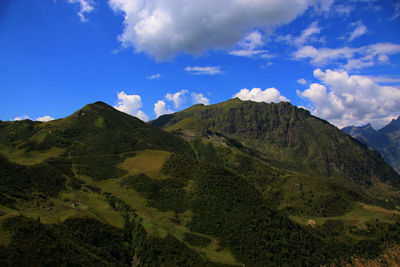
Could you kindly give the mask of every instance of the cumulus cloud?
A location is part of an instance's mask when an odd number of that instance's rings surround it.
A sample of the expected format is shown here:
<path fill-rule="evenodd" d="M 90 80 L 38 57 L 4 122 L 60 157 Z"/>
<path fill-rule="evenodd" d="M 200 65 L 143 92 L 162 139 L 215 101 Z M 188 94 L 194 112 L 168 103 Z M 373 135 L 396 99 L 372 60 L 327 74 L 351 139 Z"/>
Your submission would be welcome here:
<path fill-rule="evenodd" d="M 185 72 L 186 70 L 189 74 L 200 75 L 211 75 L 220 74 L 221 72 L 220 67 L 218 66 L 209 66 L 201 67 L 197 66 L 191 67 L 192 66 L 189 66 L 185 67 Z"/>
<path fill-rule="evenodd" d="M 234 95 L 234 97 L 237 97 L 242 100 L 249 100 L 257 102 L 261 102 L 272 103 L 270 102 L 278 103 L 282 101 L 289 101 L 286 97 L 282 96 L 279 91 L 275 88 L 268 88 L 263 91 L 262 89 L 258 88 L 254 88 L 250 90 L 246 88 L 244 88 Z"/>
<path fill-rule="evenodd" d="M 145 77 L 150 80 L 157 79 L 159 79 L 161 76 L 161 74 L 155 74 Z"/>
<path fill-rule="evenodd" d="M 45 122 L 50 121 L 55 119 L 50 116 L 46 115 L 47 116 L 44 116 L 36 118 L 36 122 L 37 121 Z"/>
<path fill-rule="evenodd" d="M 147 121 L 149 120 L 149 117 L 142 111 L 139 109 L 142 107 L 142 103 L 141 98 L 139 95 L 130 95 L 126 94 L 123 90 L 117 94 L 118 98 L 118 103 L 113 107 L 118 110 L 126 113 L 136 117 L 142 120 Z"/>
<path fill-rule="evenodd" d="M 86 16 L 85 18 L 85 13 L 87 13 L 87 14 L 93 11 L 94 9 L 94 1 L 92 0 L 66 0 L 71 4 L 79 4 L 79 10 L 77 14 L 82 22 L 86 22 L 87 20 Z"/>
<path fill-rule="evenodd" d="M 297 80 L 297 84 L 298 83 L 302 85 L 306 85 L 307 83 L 307 81 L 303 78 L 301 78 Z"/>
<path fill-rule="evenodd" d="M 186 90 L 182 90 L 178 92 L 171 94 L 173 93 L 167 93 L 165 96 L 166 99 L 174 103 L 175 108 L 180 108 L 185 101 L 186 101 L 186 94 L 189 92 Z"/>
<path fill-rule="evenodd" d="M 198 93 L 192 92 L 191 95 L 192 99 L 192 103 L 195 104 L 200 104 L 209 105 L 210 103 L 209 99 L 205 97 L 202 93 Z"/>
<path fill-rule="evenodd" d="M 154 105 L 154 111 L 156 115 L 156 117 L 158 117 L 165 114 L 169 114 L 175 112 L 167 107 L 166 102 L 161 100 L 158 100 Z"/>
<path fill-rule="evenodd" d="M 367 29 L 365 25 L 363 24 L 361 20 L 359 21 L 351 24 L 351 26 L 355 29 L 350 33 L 349 40 L 350 41 L 352 41 L 357 38 L 367 33 Z"/>
<path fill-rule="evenodd" d="M 161 115 L 175 112 L 175 110 L 171 109 L 167 102 L 172 103 L 175 109 L 180 109 L 185 107 L 189 104 L 197 104 L 201 103 L 205 105 L 209 105 L 211 101 L 202 94 L 203 93 L 190 92 L 187 90 L 182 90 L 175 93 L 167 93 L 164 98 L 164 100 L 158 100 L 154 105 L 154 111 L 157 117 L 161 116 Z"/>
<path fill-rule="evenodd" d="M 298 60 L 305 59 L 310 59 L 310 63 L 316 66 L 324 66 L 328 64 L 336 64 L 348 70 L 355 69 L 359 69 L 377 64 L 385 64 L 389 63 L 389 56 L 400 53 L 400 45 L 391 43 L 378 43 L 370 45 L 364 46 L 357 48 L 346 47 L 338 48 L 316 48 L 312 46 L 303 46 L 294 53 L 294 58 Z"/>
<path fill-rule="evenodd" d="M 30 119 L 30 117 L 26 115 L 22 116 L 18 116 L 14 118 L 14 121 L 18 121 L 28 119 Z"/>
<path fill-rule="evenodd" d="M 134 116 L 144 121 L 148 121 L 149 119 L 148 115 L 144 112 L 142 110 L 138 110 Z"/>
<path fill-rule="evenodd" d="M 381 76 L 367 76 L 375 82 L 380 83 L 398 84 L 400 85 L 400 79 L 399 77 Z"/>
<path fill-rule="evenodd" d="M 268 50 L 261 49 L 264 45 L 262 34 L 258 31 L 254 31 L 248 35 L 241 41 L 237 44 L 237 49 L 234 50 L 228 53 L 231 55 L 238 56 L 252 57 L 256 57 L 256 56 L 264 58 L 269 58 L 273 57 L 272 55 L 268 54 Z"/>
<path fill-rule="evenodd" d="M 370 122 L 375 128 L 379 128 L 390 122 L 390 120 L 399 116 L 400 106 L 400 87 L 380 85 L 372 80 L 370 77 L 358 75 L 350 75 L 344 71 L 337 71 L 316 69 L 313 76 L 322 82 L 318 83 L 313 83 L 304 91 L 298 91 L 299 95 L 308 99 L 311 103 L 312 107 L 311 109 L 313 114 L 329 121 L 339 127 L 351 125 L 362 125 Z"/>
<path fill-rule="evenodd" d="M 230 49 L 256 28 L 265 29 L 288 23 L 303 13 L 310 6 L 323 11 L 329 10 L 332 1 L 320 0 L 234 0 L 206 0 L 196 1 L 174 0 L 110 0 L 109 5 L 114 11 L 124 17 L 124 27 L 119 39 L 123 47 L 134 47 L 136 52 L 143 52 L 153 56 L 158 60 L 169 60 L 181 52 L 198 55 L 210 49 Z"/>

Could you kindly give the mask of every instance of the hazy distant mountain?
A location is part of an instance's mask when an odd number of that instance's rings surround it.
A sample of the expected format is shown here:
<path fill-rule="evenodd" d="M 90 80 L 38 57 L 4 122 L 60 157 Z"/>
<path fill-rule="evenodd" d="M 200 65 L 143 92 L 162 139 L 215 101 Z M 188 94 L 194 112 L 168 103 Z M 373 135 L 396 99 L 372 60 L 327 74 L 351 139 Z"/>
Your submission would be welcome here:
<path fill-rule="evenodd" d="M 375 257 L 387 242 L 400 242 L 400 222 L 396 206 L 399 202 L 400 176 L 384 162 L 381 156 L 328 123 L 288 103 L 270 104 L 233 99 L 216 105 L 196 105 L 186 110 L 163 116 L 147 124 L 102 102 L 91 104 L 65 118 L 48 122 L 33 122 L 29 120 L 0 123 L 0 266 L 56 266 L 60 265 L 115 266 L 316 266 L 352 256 Z"/>
<path fill-rule="evenodd" d="M 373 129 L 370 124 L 363 126 L 357 127 L 353 126 L 349 126 L 342 129 L 344 132 L 350 135 L 366 145 L 371 149 L 378 150 L 382 155 L 387 163 L 393 167 L 400 174 L 400 116 L 395 120 L 393 120 L 386 126 L 377 131 Z"/>

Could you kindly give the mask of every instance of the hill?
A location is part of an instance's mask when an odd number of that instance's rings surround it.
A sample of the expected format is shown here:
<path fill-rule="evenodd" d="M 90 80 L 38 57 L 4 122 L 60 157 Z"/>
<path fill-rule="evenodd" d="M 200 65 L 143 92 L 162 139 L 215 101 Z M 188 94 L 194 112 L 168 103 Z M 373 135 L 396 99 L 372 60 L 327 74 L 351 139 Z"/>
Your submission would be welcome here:
<path fill-rule="evenodd" d="M 384 241 L 400 243 L 400 213 L 395 210 L 398 203 L 398 176 L 384 163 L 379 155 L 327 123 L 287 103 L 273 104 L 245 102 L 236 99 L 210 106 L 196 105 L 184 111 L 160 117 L 149 125 L 100 102 L 88 105 L 66 118 L 48 122 L 17 121 L 0 123 L 0 263 L 5 266 L 37 265 L 172 266 L 270 266 L 317 265 L 330 263 L 338 259 L 348 259 L 354 254 L 366 258 L 373 258 L 382 252 Z"/>
<path fill-rule="evenodd" d="M 237 140 L 246 146 L 258 151 L 263 158 L 272 164 L 289 170 L 305 172 L 314 175 L 343 178 L 359 184 L 368 186 L 376 184 L 374 180 L 386 182 L 399 186 L 399 176 L 384 163 L 380 155 L 374 151 L 370 151 L 327 122 L 313 116 L 308 111 L 296 107 L 286 102 L 266 104 L 249 101 L 242 101 L 236 98 L 219 104 L 207 106 L 197 105 L 183 111 L 172 114 L 165 115 L 151 122 L 151 124 L 165 129 L 186 119 L 192 118 L 198 120 L 205 127 Z"/>
<path fill-rule="evenodd" d="M 364 126 L 357 127 L 353 126 L 349 126 L 342 129 L 345 133 L 351 136 L 361 142 L 365 144 L 371 149 L 379 151 L 382 155 L 387 163 L 393 167 L 400 174 L 400 116 L 396 120 L 392 120 L 389 124 L 377 131 L 369 124 Z"/>

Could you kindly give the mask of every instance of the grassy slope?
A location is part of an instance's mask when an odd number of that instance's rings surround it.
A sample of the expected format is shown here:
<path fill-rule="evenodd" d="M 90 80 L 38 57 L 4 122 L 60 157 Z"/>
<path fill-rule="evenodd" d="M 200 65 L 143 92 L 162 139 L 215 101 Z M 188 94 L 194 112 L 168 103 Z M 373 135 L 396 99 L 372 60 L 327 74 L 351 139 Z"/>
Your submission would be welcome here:
<path fill-rule="evenodd" d="M 147 199 L 142 196 L 138 193 L 131 189 L 127 189 L 120 186 L 121 178 L 109 179 L 95 184 L 106 192 L 110 192 L 130 205 L 136 210 L 138 215 L 143 219 L 143 226 L 151 236 L 166 237 L 169 233 L 182 242 L 184 234 L 192 232 L 185 226 L 191 219 L 192 215 L 190 211 L 178 214 L 171 211 L 164 212 L 155 208 L 149 207 Z M 137 153 L 135 157 L 129 158 L 123 163 L 120 166 L 127 170 L 130 174 L 144 173 L 156 179 L 163 176 L 160 172 L 162 165 L 169 155 L 169 153 L 165 151 L 144 150 Z M 206 247 L 195 247 L 185 242 L 188 246 L 204 255 L 211 261 L 227 264 L 236 265 L 238 263 L 228 249 L 221 249 L 216 238 L 209 237 L 213 241 Z M 177 219 L 180 223 L 173 222 Z"/>
<path fill-rule="evenodd" d="M 96 181 L 89 177 L 82 174 L 77 177 L 84 182 L 82 188 L 78 190 L 74 190 L 70 187 L 57 198 L 53 198 L 41 201 L 35 201 L 40 204 L 21 202 L 18 206 L 18 210 L 11 209 L 0 205 L 0 212 L 10 215 L 15 215 L 20 214 L 34 219 L 39 218 L 42 223 L 60 223 L 73 218 L 93 218 L 122 229 L 125 223 L 123 218 L 120 213 L 112 209 L 107 202 L 105 196 L 100 193 L 94 193 L 87 189 L 86 185 L 99 188 L 104 192 L 109 192 L 113 195 L 123 200 L 136 210 L 138 215 L 143 219 L 143 225 L 150 236 L 165 238 L 169 233 L 182 242 L 184 233 L 192 233 L 185 225 L 191 220 L 192 215 L 190 211 L 179 214 L 169 211 L 164 212 L 155 208 L 149 207 L 147 199 L 131 189 L 129 190 L 120 186 L 121 178 L 117 178 L 100 181 Z M 161 177 L 165 176 L 159 172 L 166 159 L 168 159 L 170 152 L 159 150 L 143 150 L 137 151 L 135 156 L 126 158 L 123 162 L 119 163 L 119 168 L 126 170 L 128 174 L 144 173 L 152 177 Z M 226 248 L 221 248 L 217 240 L 213 237 L 209 237 L 212 241 L 207 247 L 200 247 L 192 246 L 185 242 L 190 247 L 212 261 L 226 264 L 237 265 L 238 263 L 230 252 Z M 0 244 L 7 244 L 9 240 L 7 232 L 3 232 Z M 73 201 L 80 204 L 76 207 L 72 206 Z M 173 222 L 177 217 L 180 223 Z"/>
<path fill-rule="evenodd" d="M 352 197 L 348 199 L 348 194 L 356 193 L 350 190 L 329 182 L 324 177 L 312 176 L 308 176 L 300 173 L 290 172 L 280 177 L 278 182 L 274 186 L 260 189 L 266 194 L 271 190 L 277 192 L 281 189 L 282 194 L 276 194 L 275 199 L 279 202 L 278 207 L 281 210 L 286 210 L 294 221 L 303 225 L 308 225 L 310 220 L 314 220 L 317 226 L 323 225 L 325 221 L 334 220 L 338 220 L 343 222 L 345 228 L 354 227 L 365 230 L 366 224 L 379 220 L 381 222 L 393 223 L 398 219 L 399 212 L 368 204 L 359 202 L 361 196 Z M 167 127 L 166 129 L 175 131 L 180 130 L 180 134 L 184 136 L 188 133 L 184 130 L 190 130 L 201 127 L 194 124 L 197 123 L 203 126 L 197 119 L 189 118 L 178 120 L 178 122 Z M 211 143 L 217 147 L 221 147 L 221 142 L 216 142 L 208 136 L 196 135 L 205 143 Z M 338 206 L 337 211 L 322 213 L 324 209 L 324 205 L 333 206 Z M 342 233 L 351 238 L 360 239 L 364 238 L 351 233 L 347 230 Z M 228 154 L 238 154 L 243 153 L 237 149 L 233 148 Z M 227 108 L 237 107 L 239 103 L 231 102 Z M 369 201 L 368 196 L 362 195 L 360 200 Z M 197 110 L 204 108 L 201 106 L 197 106 L 193 108 Z M 387 195 L 391 195 L 392 191 L 388 190 Z M 222 146 L 226 146 L 226 140 L 224 140 Z M 387 190 L 387 186 L 381 190 Z M 384 183 L 377 183 L 378 186 Z M 341 194 L 340 190 L 345 190 Z M 342 197 L 338 199 L 338 195 Z M 187 111 L 192 111 L 191 108 Z M 224 158 L 224 155 L 219 156 Z"/>
<path fill-rule="evenodd" d="M 143 220 L 143 225 L 151 237 L 165 237 L 170 234 L 212 261 L 234 265 L 240 264 L 231 251 L 221 246 L 221 241 L 212 236 L 190 231 L 189 225 L 195 214 L 190 210 L 180 213 L 153 208 L 148 199 L 134 190 L 123 187 L 119 184 L 126 175 L 145 173 L 153 179 L 169 179 L 168 175 L 159 173 L 163 164 L 173 152 L 186 153 L 188 146 L 172 135 L 167 134 L 161 138 L 169 141 L 155 141 L 151 139 L 140 140 L 146 144 L 145 150 L 136 150 L 144 146 L 124 147 L 116 146 L 110 143 L 103 144 L 100 139 L 95 143 L 83 144 L 88 138 L 99 130 L 111 133 L 116 123 L 108 117 L 99 116 L 97 108 L 90 120 L 86 120 L 94 109 L 90 106 L 74 114 L 66 120 L 60 120 L 45 124 L 26 122 L 19 123 L 11 126 L 31 129 L 26 136 L 14 135 L 19 131 L 13 130 L 2 136 L 3 140 L 1 151 L 9 160 L 19 163 L 29 165 L 41 163 L 48 164 L 50 157 L 59 157 L 64 153 L 69 153 L 65 158 L 71 162 L 73 176 L 63 175 L 67 178 L 66 187 L 58 197 L 42 198 L 33 193 L 34 197 L 32 202 L 18 201 L 15 209 L 0 205 L 0 212 L 5 213 L 0 219 L 12 215 L 21 214 L 35 219 L 39 217 L 42 223 L 58 223 L 73 218 L 91 217 L 119 228 L 124 228 L 125 222 L 121 213 L 111 208 L 107 201 L 106 191 L 121 199 L 134 208 Z M 346 229 L 351 226 L 364 230 L 366 223 L 378 220 L 382 222 L 393 223 L 398 213 L 378 207 L 374 207 L 346 198 L 347 209 L 339 210 L 339 214 L 320 216 L 312 213 L 312 207 L 320 205 L 319 197 L 338 194 L 322 179 L 274 167 L 264 161 L 248 157 L 243 147 L 232 146 L 233 142 L 222 136 L 206 136 L 199 144 L 194 141 L 190 144 L 196 151 L 196 156 L 202 160 L 220 164 L 250 183 L 268 200 L 277 201 L 276 205 L 280 210 L 292 205 L 297 211 L 290 216 L 295 221 L 306 226 L 309 219 L 315 220 L 318 227 L 328 220 L 338 220 L 343 221 Z M 108 167 L 115 169 L 116 178 L 108 179 L 90 177 L 96 167 L 93 163 L 106 162 L 109 156 L 115 160 Z M 210 238 L 212 242 L 205 247 L 192 246 L 183 240 L 185 233 L 191 233 Z M 201 128 L 200 134 L 208 133 L 201 126 L 197 126 L 197 121 L 189 119 L 169 128 L 174 131 L 187 128 L 191 130 Z M 80 122 L 81 127 L 75 133 L 71 133 L 71 126 L 80 121 L 83 117 L 88 125 L 94 125 L 96 130 L 85 134 L 85 124 Z M 125 130 L 120 132 L 123 141 L 125 133 L 134 130 L 128 122 L 132 119 L 124 117 L 119 123 Z M 185 188 L 187 192 L 195 192 L 197 184 L 190 180 Z M 153 130 L 140 122 L 132 121 L 146 130 L 132 137 L 137 138 L 147 131 Z M 1 233 L 0 245 L 9 243 L 7 232 Z M 79 180 L 81 184 L 78 189 L 71 186 L 71 178 Z M 96 146 L 100 146 L 102 151 L 85 155 L 82 151 L 92 152 Z M 65 147 L 57 147 L 69 138 L 74 141 Z M 345 234 L 352 238 L 364 238 L 351 233 L 346 230 Z M 239 103 L 226 103 L 225 108 L 237 107 Z M 62 142 L 56 138 L 66 134 L 70 136 Z M 52 146 L 38 149 L 37 144 L 49 144 Z M 75 208 L 71 207 L 73 201 L 79 202 L 79 206 Z M 201 109 L 202 105 L 195 105 L 191 110 Z M 80 170 L 81 166 L 90 166 L 86 171 Z M 4 137 L 8 139 L 13 138 L 10 143 L 4 142 Z M 61 129 L 63 135 L 53 134 Z M 108 138 L 112 135 L 104 134 L 101 138 Z M 5 129 L 5 125 L 0 125 L 0 132 Z M 105 112 L 104 108 L 101 104 L 100 111 Z M 93 189 L 98 188 L 102 191 L 97 192 Z M 310 198 L 311 208 L 307 202 Z M 179 144 L 176 149 L 173 144 Z M 348 197 L 346 191 L 343 196 Z M 30 142 L 25 142 L 26 137 Z"/>
<path fill-rule="evenodd" d="M 237 139 L 258 150 L 265 153 L 265 156 L 274 162 L 295 170 L 308 171 L 314 174 L 326 176 L 332 176 L 336 173 L 347 176 L 347 178 L 360 184 L 369 182 L 371 177 L 375 177 L 395 183 L 399 180 L 399 176 L 385 166 L 382 159 L 359 143 L 328 123 L 313 116 L 307 111 L 293 106 L 288 103 L 270 104 L 233 99 L 222 103 L 207 106 L 197 105 L 183 111 L 162 116 L 151 123 L 156 126 L 164 128 L 175 127 L 190 118 L 197 120 L 206 127 Z"/>

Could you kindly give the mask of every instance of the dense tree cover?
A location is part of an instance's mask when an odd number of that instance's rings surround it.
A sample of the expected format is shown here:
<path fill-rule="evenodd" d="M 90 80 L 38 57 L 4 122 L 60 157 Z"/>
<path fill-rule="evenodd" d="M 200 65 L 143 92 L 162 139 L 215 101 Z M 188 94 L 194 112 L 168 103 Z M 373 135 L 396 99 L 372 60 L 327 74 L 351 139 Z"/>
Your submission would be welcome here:
<path fill-rule="evenodd" d="M 125 219 L 124 229 L 118 229 L 94 219 L 70 219 L 58 224 L 45 224 L 20 216 L 4 219 L 4 231 L 11 233 L 11 241 L 7 247 L 0 246 L 0 265 L 16 265 L 51 266 L 55 265 L 120 266 L 132 265 L 145 266 L 221 266 L 207 260 L 202 252 L 215 238 L 221 248 L 230 250 L 237 261 L 248 266 L 315 266 L 340 258 L 348 258 L 355 254 L 367 257 L 376 257 L 384 241 L 400 242 L 400 222 L 393 225 L 377 221 L 369 223 L 365 229 L 345 226 L 342 221 L 332 219 L 314 227 L 304 227 L 288 218 L 288 214 L 331 216 L 341 214 L 348 209 L 350 201 L 373 199 L 361 195 L 357 190 L 353 191 L 340 184 L 343 180 L 331 181 L 339 177 L 366 187 L 370 185 L 370 177 L 393 179 L 391 173 L 375 164 L 368 172 L 366 165 L 379 159 L 337 132 L 305 111 L 299 111 L 288 103 L 267 105 L 234 101 L 208 108 L 198 105 L 179 115 L 168 115 L 159 119 L 164 123 L 177 122 L 184 117 L 198 111 L 198 118 L 190 123 L 201 121 L 208 127 L 220 130 L 223 134 L 204 128 L 199 139 L 191 138 L 191 142 L 185 142 L 179 137 L 148 125 L 133 117 L 116 111 L 102 102 L 89 105 L 66 118 L 47 123 L 25 121 L 13 123 L 0 123 L 0 144 L 5 154 L 15 151 L 42 153 L 55 147 L 62 148 L 63 153 L 33 166 L 25 166 L 11 162 L 0 155 L 0 204 L 13 208 L 16 200 L 31 201 L 39 197 L 56 197 L 64 188 L 95 193 L 96 200 L 103 199 Z M 184 224 L 190 231 L 181 236 L 171 232 L 163 238 L 147 234 L 142 220 L 128 203 L 109 192 L 102 192 L 100 180 L 121 177 L 120 186 L 136 191 L 146 198 L 148 205 L 163 211 L 173 211 L 177 218 L 189 210 L 190 218 Z M 173 153 L 163 165 L 160 176 L 131 175 L 119 168 L 118 164 L 135 155 L 135 151 L 142 149 L 162 149 Z M 328 193 L 321 194 L 302 185 L 301 181 L 315 176 L 307 176 L 310 170 L 322 174 L 323 184 L 316 180 L 317 188 L 328 187 Z M 344 148 L 344 155 L 340 158 L 335 151 Z M 288 196 L 287 183 L 295 187 Z M 283 201 L 287 201 L 286 209 L 280 210 Z M 80 176 L 91 176 L 93 182 L 83 182 L 91 180 Z M 302 174 L 297 167 L 307 167 Z M 180 220 L 173 223 L 183 224 Z"/>
<path fill-rule="evenodd" d="M 187 210 L 190 204 L 190 198 L 186 192 L 186 191 L 182 188 L 186 186 L 187 182 L 186 180 L 177 178 L 155 179 L 149 177 L 144 174 L 138 174 L 140 175 L 130 176 L 123 179 L 121 185 L 127 188 L 131 188 L 137 191 L 150 200 L 149 204 L 163 211 L 171 210 L 179 213 Z"/>
<path fill-rule="evenodd" d="M 9 162 L 6 158 L 0 156 L 0 203 L 7 206 L 13 206 L 16 197 L 17 198 L 28 200 L 33 198 L 34 193 L 41 193 L 47 196 L 57 196 L 60 191 L 65 188 L 66 179 L 62 172 L 46 163 L 30 166 L 25 166 Z"/>
<path fill-rule="evenodd" d="M 368 187 L 372 184 L 375 177 L 383 181 L 400 185 L 399 175 L 385 163 L 379 153 L 372 151 L 327 122 L 311 115 L 308 111 L 296 107 L 287 102 L 275 103 L 259 103 L 251 101 L 242 101 L 238 99 L 232 99 L 225 102 L 213 105 L 202 106 L 198 105 L 177 113 L 161 116 L 150 123 L 161 128 L 166 128 L 178 123 L 184 119 L 193 118 L 209 129 L 245 143 L 252 148 L 261 152 L 272 162 L 277 165 L 294 170 L 329 177 L 341 176 L 354 183 Z"/>
<path fill-rule="evenodd" d="M 362 241 L 351 247 L 348 241 L 336 237 L 334 233 L 338 233 L 343 238 L 343 225 L 333 222 L 328 222 L 324 229 L 315 230 L 309 227 L 302 227 L 288 219 L 285 214 L 277 211 L 274 204 L 269 201 L 259 191 L 255 189 L 253 181 L 221 167 L 191 158 L 174 155 L 164 164 L 163 172 L 176 178 L 181 175 L 195 183 L 195 189 L 191 191 L 190 209 L 195 213 L 188 225 L 192 231 L 216 237 L 221 241 L 222 245 L 230 249 L 238 260 L 251 266 L 258 265 L 317 265 L 338 258 L 350 257 L 355 253 L 362 255 L 371 256 L 376 255 L 367 251 L 379 251 L 382 240 L 377 239 L 373 242 Z M 273 177 L 278 177 L 280 173 L 265 167 L 252 165 L 248 162 L 246 157 L 239 156 L 234 158 L 241 173 L 253 176 L 258 173 Z M 246 161 L 251 167 L 246 171 Z M 336 210 L 327 210 L 334 214 Z M 385 233 L 390 232 L 386 228 Z"/>
<path fill-rule="evenodd" d="M 8 218 L 1 226 L 12 233 L 11 243 L 5 248 L 3 247 L 0 251 L 1 262 L 8 266 L 25 266 L 28 264 L 31 266 L 97 266 L 125 266 L 129 264 L 133 256 L 134 251 L 129 242 L 131 240 L 125 240 L 123 231 L 104 224 L 96 220 L 90 219 L 71 219 L 61 224 L 42 224 L 36 220 L 26 218 L 21 216 Z"/>
<path fill-rule="evenodd" d="M 11 241 L 7 247 L 0 246 L 0 263 L 4 266 L 24 266 L 28 263 L 32 266 L 130 266 L 134 263 L 141 266 L 228 266 L 211 262 L 171 235 L 164 238 L 149 237 L 142 225 L 142 221 L 128 204 L 111 194 L 106 194 L 108 201 L 113 209 L 121 213 L 125 219 L 125 229 L 118 229 L 93 219 L 83 218 L 69 219 L 60 224 L 40 224 L 40 217 L 36 220 L 21 216 L 11 217 L 3 221 L 2 225 L 3 229 L 11 233 Z"/>
<path fill-rule="evenodd" d="M 211 239 L 208 238 L 197 234 L 189 233 L 184 233 L 184 237 L 183 240 L 192 246 L 197 246 L 204 247 L 211 243 Z"/>
<path fill-rule="evenodd" d="M 80 175 L 86 175 L 91 177 L 97 181 L 106 179 L 119 177 L 125 175 L 126 173 L 125 171 L 117 167 L 117 164 L 120 163 L 128 157 L 134 155 L 134 153 L 124 153 L 126 154 L 106 155 L 94 155 L 77 157 L 72 159 L 73 164 L 75 165 L 77 170 Z"/>

